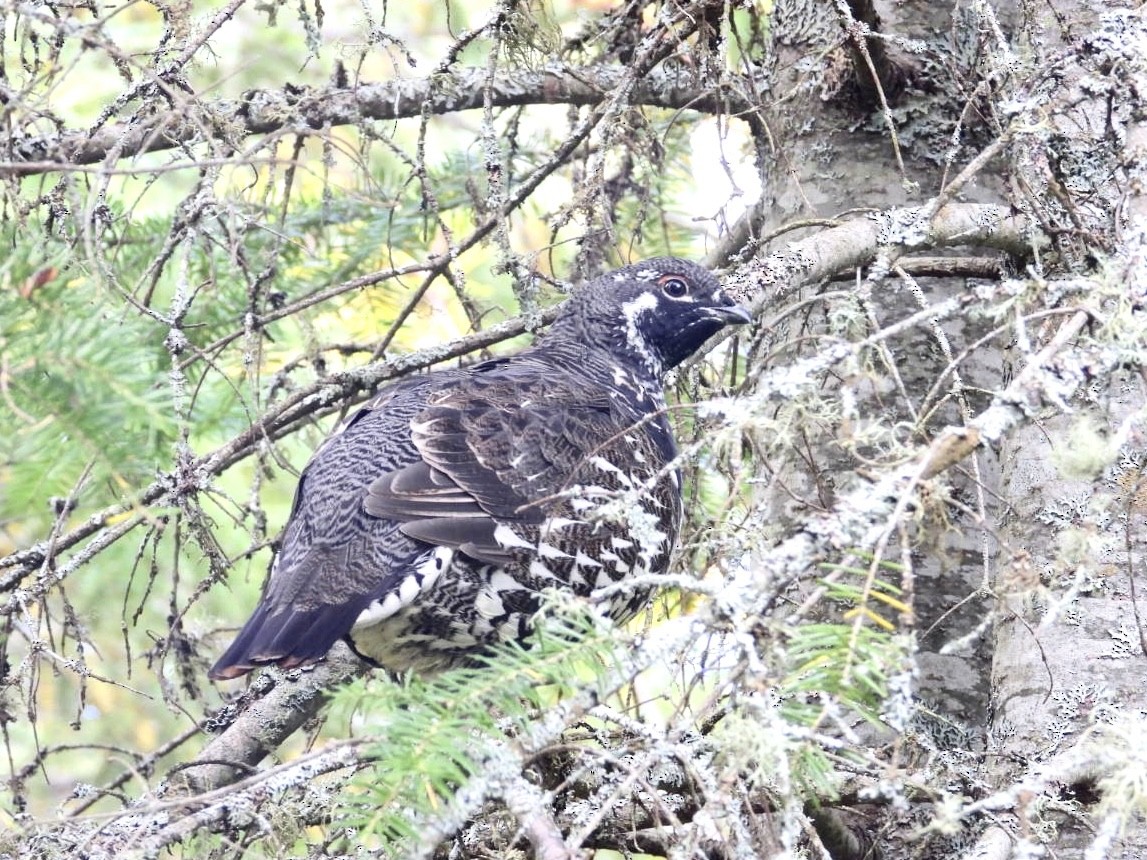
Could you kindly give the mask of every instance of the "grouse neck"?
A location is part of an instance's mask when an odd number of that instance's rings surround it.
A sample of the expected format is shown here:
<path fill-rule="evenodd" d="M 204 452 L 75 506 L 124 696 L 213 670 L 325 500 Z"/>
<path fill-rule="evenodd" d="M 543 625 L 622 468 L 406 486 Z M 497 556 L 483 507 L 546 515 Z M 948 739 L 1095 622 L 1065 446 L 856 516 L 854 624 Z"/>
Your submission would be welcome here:
<path fill-rule="evenodd" d="M 565 337 L 552 337 L 552 332 L 537 342 L 535 349 L 544 356 L 546 362 L 614 389 L 621 389 L 634 400 L 658 402 L 663 399 L 663 372 L 659 361 L 653 366 L 641 356 L 628 348 L 624 337 L 615 338 L 607 345 L 602 343 L 600 337 L 595 341 Z"/>
<path fill-rule="evenodd" d="M 663 357 L 643 336 L 638 326 L 637 318 L 647 306 L 636 301 L 622 306 L 620 315 L 615 307 L 604 311 L 593 308 L 570 308 L 567 314 L 558 318 L 539 342 L 546 344 L 546 348 L 553 351 L 564 351 L 589 365 L 586 370 L 604 372 L 604 380 L 612 379 L 614 367 L 619 367 L 646 386 L 660 392 L 662 387 L 665 369 Z"/>

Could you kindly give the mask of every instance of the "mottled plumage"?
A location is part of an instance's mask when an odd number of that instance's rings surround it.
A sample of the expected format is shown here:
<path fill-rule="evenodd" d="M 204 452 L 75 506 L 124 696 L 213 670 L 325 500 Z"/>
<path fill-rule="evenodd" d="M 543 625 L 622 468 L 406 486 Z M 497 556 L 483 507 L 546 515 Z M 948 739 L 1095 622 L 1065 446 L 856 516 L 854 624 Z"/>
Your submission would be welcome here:
<path fill-rule="evenodd" d="M 544 588 L 565 588 L 582 595 L 631 575 L 665 572 L 681 523 L 680 477 L 670 464 L 676 453 L 662 398 L 662 373 L 681 362 L 724 325 L 748 322 L 748 312 L 725 297 L 710 272 L 683 260 L 664 258 L 628 266 L 576 288 L 561 315 L 532 347 L 511 356 L 403 381 L 382 391 L 327 439 L 305 469 L 264 595 L 254 614 L 210 673 L 216 678 L 234 678 L 261 664 L 295 666 L 322 658 L 333 643 L 344 637 L 359 654 L 389 669 L 430 671 L 462 662 L 491 643 L 526 636 Z M 629 592 L 613 600 L 608 611 L 620 621 L 638 611 L 646 595 Z M 625 517 L 597 516 L 600 505 L 635 490 Z"/>

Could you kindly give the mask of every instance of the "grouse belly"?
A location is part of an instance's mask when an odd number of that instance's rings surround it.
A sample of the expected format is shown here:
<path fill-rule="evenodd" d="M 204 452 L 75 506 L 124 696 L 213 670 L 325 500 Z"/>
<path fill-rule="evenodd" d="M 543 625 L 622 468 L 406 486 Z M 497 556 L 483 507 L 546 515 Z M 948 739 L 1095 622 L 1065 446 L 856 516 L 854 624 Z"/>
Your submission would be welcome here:
<path fill-rule="evenodd" d="M 384 598 L 373 602 L 360 614 L 348 636 L 349 643 L 360 656 L 394 671 L 432 672 L 468 663 L 473 656 L 497 642 L 522 638 L 529 632 L 531 619 L 540 607 L 540 592 L 526 587 L 500 566 L 473 560 L 458 552 L 451 552 L 440 572 L 430 570 L 443 562 L 440 549 L 429 551 L 420 567 L 431 572 L 426 575 L 411 573 L 407 581 L 423 576 L 423 587 L 411 601 L 395 603 L 392 591 Z"/>
<path fill-rule="evenodd" d="M 473 658 L 500 642 L 523 640 L 528 635 L 548 589 L 559 589 L 586 598 L 594 591 L 636 575 L 664 572 L 672 543 L 666 534 L 655 552 L 636 553 L 632 543 L 607 529 L 584 526 L 598 533 L 594 542 L 579 536 L 577 552 L 569 553 L 543 541 L 532 546 L 519 536 L 509 538 L 519 552 L 510 564 L 499 565 L 473 559 L 462 552 L 439 547 L 428 549 L 411 565 L 397 588 L 390 586 L 360 614 L 346 639 L 361 657 L 392 671 L 434 672 L 471 663 Z M 632 619 L 648 598 L 649 588 L 620 589 L 604 602 L 603 610 L 617 623 Z M 594 559 L 583 548 L 597 546 Z"/>

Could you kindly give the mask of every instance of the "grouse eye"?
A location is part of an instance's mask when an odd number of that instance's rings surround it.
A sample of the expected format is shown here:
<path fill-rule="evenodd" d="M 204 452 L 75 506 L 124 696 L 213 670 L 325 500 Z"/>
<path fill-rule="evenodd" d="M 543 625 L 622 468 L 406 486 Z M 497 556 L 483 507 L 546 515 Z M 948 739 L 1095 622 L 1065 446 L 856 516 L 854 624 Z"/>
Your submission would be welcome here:
<path fill-rule="evenodd" d="M 680 298 L 686 295 L 688 291 L 688 284 L 682 278 L 672 276 L 661 279 L 661 284 L 664 294 L 672 298 Z"/>

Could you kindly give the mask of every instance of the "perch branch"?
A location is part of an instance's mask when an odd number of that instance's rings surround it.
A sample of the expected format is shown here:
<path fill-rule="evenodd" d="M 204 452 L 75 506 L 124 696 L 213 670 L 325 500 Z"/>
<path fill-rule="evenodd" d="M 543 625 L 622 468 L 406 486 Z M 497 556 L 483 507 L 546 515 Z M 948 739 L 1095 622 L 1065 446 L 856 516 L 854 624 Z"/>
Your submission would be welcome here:
<path fill-rule="evenodd" d="M 341 643 L 336 643 L 324 661 L 304 670 L 266 670 L 245 694 L 221 711 L 210 722 L 214 724 L 225 723 L 222 731 L 201 750 L 194 761 L 175 772 L 160 791 L 161 795 L 202 794 L 230 784 L 241 778 L 304 724 L 318 714 L 329 692 L 367 671 L 368 667 Z"/>

